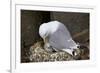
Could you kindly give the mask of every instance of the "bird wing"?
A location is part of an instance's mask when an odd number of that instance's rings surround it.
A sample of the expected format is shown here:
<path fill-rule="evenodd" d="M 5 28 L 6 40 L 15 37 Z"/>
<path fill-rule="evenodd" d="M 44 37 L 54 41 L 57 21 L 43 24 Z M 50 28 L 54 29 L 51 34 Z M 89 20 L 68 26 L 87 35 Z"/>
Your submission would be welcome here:
<path fill-rule="evenodd" d="M 61 25 L 60 25 L 56 31 L 49 36 L 49 43 L 50 43 L 52 47 L 59 49 L 63 49 L 68 48 L 68 49 L 72 47 L 70 46 L 73 46 L 77 44 L 73 41 L 71 36 L 69 32 L 65 26 Z"/>

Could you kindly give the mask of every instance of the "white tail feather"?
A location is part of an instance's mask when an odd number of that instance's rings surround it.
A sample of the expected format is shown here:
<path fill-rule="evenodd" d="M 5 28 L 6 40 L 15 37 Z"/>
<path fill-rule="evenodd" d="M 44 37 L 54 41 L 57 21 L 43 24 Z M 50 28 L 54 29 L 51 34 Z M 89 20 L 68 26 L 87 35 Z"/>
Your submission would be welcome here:
<path fill-rule="evenodd" d="M 70 54 L 73 55 L 72 51 L 73 53 L 73 49 L 63 49 L 61 50 L 65 51 Z"/>

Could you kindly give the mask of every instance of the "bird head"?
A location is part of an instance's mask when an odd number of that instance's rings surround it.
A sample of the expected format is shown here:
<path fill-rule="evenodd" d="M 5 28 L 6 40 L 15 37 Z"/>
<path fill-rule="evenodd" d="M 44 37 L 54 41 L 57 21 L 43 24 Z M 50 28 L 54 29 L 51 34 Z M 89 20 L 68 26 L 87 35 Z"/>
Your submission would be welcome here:
<path fill-rule="evenodd" d="M 44 23 L 40 25 L 39 30 L 39 35 L 42 36 L 40 37 L 44 39 L 48 37 L 49 35 L 49 31 L 48 27 L 46 23 Z"/>

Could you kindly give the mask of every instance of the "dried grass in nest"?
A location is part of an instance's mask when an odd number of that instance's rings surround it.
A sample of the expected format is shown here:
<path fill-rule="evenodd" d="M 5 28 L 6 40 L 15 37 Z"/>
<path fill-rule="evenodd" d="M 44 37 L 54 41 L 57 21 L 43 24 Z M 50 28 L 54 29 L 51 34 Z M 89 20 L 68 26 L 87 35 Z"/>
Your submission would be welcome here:
<path fill-rule="evenodd" d="M 73 60 L 73 58 L 70 54 L 66 52 L 61 52 L 63 51 L 59 52 L 61 51 L 57 52 L 51 52 L 53 53 L 46 51 L 43 47 L 44 45 L 42 41 L 40 42 L 38 42 L 32 46 L 31 46 L 30 50 L 31 54 L 30 57 L 30 61 L 35 62 L 40 62 L 53 61 L 66 61 Z"/>
<path fill-rule="evenodd" d="M 34 44 L 34 45 L 30 47 L 30 57 L 29 55 L 30 59 L 30 62 L 42 62 L 55 61 L 64 61 L 77 60 L 82 60 L 89 59 L 89 49 L 85 48 L 80 47 L 83 49 L 80 49 L 76 50 L 77 54 L 76 56 L 73 56 L 68 53 L 63 51 L 53 52 L 49 52 L 45 50 L 43 46 L 44 46 L 44 43 L 41 41 L 38 42 Z"/>

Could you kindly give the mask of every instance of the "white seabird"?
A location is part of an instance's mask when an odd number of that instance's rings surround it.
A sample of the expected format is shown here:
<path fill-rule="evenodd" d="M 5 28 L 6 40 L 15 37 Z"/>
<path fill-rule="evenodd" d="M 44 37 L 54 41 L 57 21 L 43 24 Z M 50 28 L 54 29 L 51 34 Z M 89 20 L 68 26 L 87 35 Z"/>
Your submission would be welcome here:
<path fill-rule="evenodd" d="M 74 40 L 72 38 L 66 26 L 62 23 L 58 21 L 49 21 L 51 22 L 41 24 L 39 28 L 39 34 L 44 41 L 45 45 L 44 48 L 50 51 L 52 51 L 51 46 L 53 49 L 53 50 L 57 51 L 61 50 L 66 51 L 72 55 L 73 50 L 78 48 L 76 47 L 78 46 Z"/>

